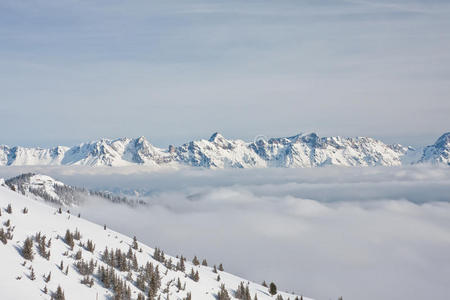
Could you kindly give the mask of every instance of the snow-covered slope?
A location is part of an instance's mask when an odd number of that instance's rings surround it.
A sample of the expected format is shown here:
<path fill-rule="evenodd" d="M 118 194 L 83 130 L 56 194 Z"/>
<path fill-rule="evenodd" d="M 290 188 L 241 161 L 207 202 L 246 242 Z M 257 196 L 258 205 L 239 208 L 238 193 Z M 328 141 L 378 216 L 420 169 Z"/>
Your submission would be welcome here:
<path fill-rule="evenodd" d="M 247 142 L 240 140 L 228 140 L 218 133 L 214 133 L 208 140 L 191 141 L 180 146 L 171 146 L 167 149 L 157 148 L 150 144 L 143 136 L 135 139 L 123 138 L 112 140 L 104 139 L 71 147 L 58 147 L 49 149 L 0 146 L 0 165 L 74 165 L 97 166 L 119 166 L 142 165 L 154 167 L 167 166 L 191 166 L 209 168 L 254 168 L 277 167 L 314 167 L 331 165 L 346 166 L 395 166 L 420 162 L 447 163 L 449 158 L 448 141 L 448 134 L 441 137 L 436 144 L 426 147 L 424 151 L 402 146 L 398 144 L 389 145 L 375 139 L 367 137 L 348 138 L 344 137 L 319 137 L 316 133 L 306 134 L 301 134 L 290 137 L 274 138 L 252 142 Z"/>
<path fill-rule="evenodd" d="M 447 132 L 440 137 L 433 145 L 428 146 L 424 149 L 423 154 L 419 162 L 425 163 L 450 165 L 450 132 Z"/>
<path fill-rule="evenodd" d="M 108 192 L 94 191 L 68 185 L 56 180 L 49 176 L 40 174 L 26 173 L 27 174 L 22 174 L 4 181 L 4 184 L 12 190 L 38 200 L 48 202 L 59 207 L 73 207 L 95 198 L 100 198 L 107 201 L 124 204 L 131 206 L 146 205 L 146 203 L 138 199 L 132 199 L 112 194 Z"/>
<path fill-rule="evenodd" d="M 150 288 L 154 291 L 154 299 L 216 299 L 222 283 L 232 299 L 237 299 L 236 291 L 240 283 L 247 287 L 252 300 L 256 293 L 258 299 L 296 299 L 295 295 L 280 292 L 275 296 L 270 295 L 267 288 L 220 270 L 216 273 L 211 266 L 195 265 L 184 259 L 185 271 L 181 270 L 181 259 L 163 254 L 137 241 L 135 249 L 133 239 L 103 227 L 64 212 L 58 213 L 54 208 L 10 190 L 2 181 L 0 185 L 0 296 L 1 300 L 26 299 L 57 299 L 57 288 L 61 287 L 67 300 L 84 299 L 137 299 L 138 295 L 148 295 Z M 32 239 L 33 259 L 27 259 L 27 253 L 24 241 L 28 238 Z M 114 252 L 113 261 L 110 253 L 106 258 L 103 251 L 108 247 L 108 253 Z M 95 248 L 89 247 L 90 240 Z M 239 299 L 247 299 L 245 294 Z M 76 232 L 82 236 L 78 239 Z M 199 279 L 195 280 L 197 271 Z M 12 205 L 9 213 L 8 205 Z M 190 277 L 193 269 L 194 276 Z M 74 243 L 70 246 L 72 238 Z M 71 234 L 66 234 L 67 229 Z"/>

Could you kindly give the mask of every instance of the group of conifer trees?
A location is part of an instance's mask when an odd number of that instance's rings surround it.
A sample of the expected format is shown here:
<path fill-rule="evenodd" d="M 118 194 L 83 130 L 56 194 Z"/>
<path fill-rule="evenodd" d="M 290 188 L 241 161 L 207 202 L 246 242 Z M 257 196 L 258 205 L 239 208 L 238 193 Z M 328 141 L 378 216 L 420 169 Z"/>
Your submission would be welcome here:
<path fill-rule="evenodd" d="M 35 240 L 38 246 L 38 253 L 44 258 L 48 260 L 50 259 L 50 250 L 46 251 L 48 250 L 46 249 L 51 247 L 51 239 L 47 240 L 46 236 L 41 234 L 39 231 L 35 236 Z"/>

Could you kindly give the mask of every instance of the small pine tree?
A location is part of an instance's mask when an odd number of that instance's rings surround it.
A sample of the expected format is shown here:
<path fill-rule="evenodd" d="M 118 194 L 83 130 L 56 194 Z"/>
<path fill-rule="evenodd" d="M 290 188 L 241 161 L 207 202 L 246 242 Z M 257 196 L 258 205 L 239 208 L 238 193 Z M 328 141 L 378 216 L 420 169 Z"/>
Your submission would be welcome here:
<path fill-rule="evenodd" d="M 6 207 L 6 211 L 8 214 L 12 214 L 12 208 L 11 204 L 8 204 L 7 209 Z"/>
<path fill-rule="evenodd" d="M 275 284 L 276 283 L 271 282 L 269 286 L 269 292 L 272 296 L 273 295 L 277 294 L 277 288 Z"/>
<path fill-rule="evenodd" d="M 55 300 L 65 300 L 65 297 L 64 292 L 61 287 L 62 286 L 58 286 L 57 290 L 53 297 L 54 299 Z"/>
<path fill-rule="evenodd" d="M 4 222 L 5 227 L 10 227 L 11 223 L 9 218 L 5 223 Z"/>
<path fill-rule="evenodd" d="M 58 210 L 58 213 L 61 214 L 62 214 L 62 210 L 61 206 Z"/>
<path fill-rule="evenodd" d="M 277 295 L 276 300 L 283 300 L 283 299 L 282 295 Z"/>
<path fill-rule="evenodd" d="M 36 278 L 35 271 L 34 273 L 34 268 L 31 268 L 30 279 L 34 281 Z"/>
<path fill-rule="evenodd" d="M 33 246 L 33 241 L 32 239 L 28 237 L 25 241 L 22 250 L 22 254 L 25 260 L 26 259 L 31 261 L 34 259 Z"/>
<path fill-rule="evenodd" d="M 201 279 L 200 278 L 198 270 L 197 270 L 194 275 L 193 279 L 196 283 L 197 282 Z"/>
<path fill-rule="evenodd" d="M 73 251 L 74 244 L 75 246 L 73 234 L 67 229 L 66 231 L 65 238 L 65 242 L 68 244 Z"/>
<path fill-rule="evenodd" d="M 145 295 L 141 293 L 139 293 L 137 299 L 138 300 L 145 300 Z"/>
<path fill-rule="evenodd" d="M 133 237 L 132 247 L 134 250 L 138 250 L 138 245 L 136 236 Z"/>
<path fill-rule="evenodd" d="M 81 249 L 77 251 L 75 255 L 75 260 L 81 260 L 82 258 L 82 251 Z"/>
<path fill-rule="evenodd" d="M 45 286 L 43 290 L 44 294 L 47 294 L 48 292 L 47 286 Z"/>
<path fill-rule="evenodd" d="M 231 300 L 231 297 L 229 295 L 227 290 L 226 289 L 224 284 L 222 284 L 220 288 L 220 291 L 218 292 L 217 299 L 220 300 Z"/>
<path fill-rule="evenodd" d="M 265 280 L 264 280 L 262 284 L 262 286 L 266 287 L 267 289 L 268 286 Z"/>
<path fill-rule="evenodd" d="M 5 233 L 3 229 L 4 228 L 0 228 L 0 240 L 3 244 L 7 244 L 7 238 Z"/>
<path fill-rule="evenodd" d="M 51 279 L 51 272 L 48 272 L 50 273 L 46 276 L 44 276 L 44 280 L 47 284 Z"/>
<path fill-rule="evenodd" d="M 26 207 L 24 207 L 22 211 L 24 213 L 22 214 L 27 214 L 28 212 L 28 208 Z"/>
<path fill-rule="evenodd" d="M 218 273 L 216 265 L 214 265 L 213 268 L 213 273 Z"/>
<path fill-rule="evenodd" d="M 203 259 L 202 264 L 202 266 L 208 266 L 206 259 Z"/>
<path fill-rule="evenodd" d="M 61 259 L 60 265 L 61 266 L 59 266 L 61 271 L 63 271 L 64 267 L 63 259 L 62 261 Z"/>
<path fill-rule="evenodd" d="M 198 256 L 194 256 L 194 259 L 193 257 L 192 263 L 196 266 L 198 266 L 200 263 L 197 257 Z"/>
<path fill-rule="evenodd" d="M 92 240 L 88 240 L 87 242 L 86 249 L 88 251 L 92 253 L 93 253 L 95 249 L 95 245 Z"/>
<path fill-rule="evenodd" d="M 69 266 L 68 265 L 66 266 L 65 275 L 68 275 L 69 270 Z"/>
<path fill-rule="evenodd" d="M 224 269 L 222 263 L 220 263 L 218 269 L 220 271 L 224 271 Z"/>
<path fill-rule="evenodd" d="M 218 274 L 216 280 L 219 281 L 221 280 L 220 274 L 219 276 Z"/>

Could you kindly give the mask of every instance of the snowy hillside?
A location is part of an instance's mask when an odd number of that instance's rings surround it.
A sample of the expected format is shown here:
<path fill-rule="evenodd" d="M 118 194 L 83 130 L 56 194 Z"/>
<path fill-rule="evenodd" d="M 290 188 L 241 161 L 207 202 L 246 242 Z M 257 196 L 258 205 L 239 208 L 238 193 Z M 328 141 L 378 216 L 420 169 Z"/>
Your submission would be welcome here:
<path fill-rule="evenodd" d="M 220 270 L 219 264 L 215 267 L 210 265 L 202 258 L 195 264 L 185 259 L 169 256 L 160 250 L 151 248 L 133 239 L 65 212 L 59 212 L 51 207 L 10 190 L 3 182 L 0 187 L 0 241 L 0 255 L 1 259 L 0 278 L 1 299 L 61 299 L 62 291 L 66 299 L 239 299 L 300 299 L 300 296 L 279 292 L 272 297 L 266 287 L 248 281 Z"/>
<path fill-rule="evenodd" d="M 46 175 L 30 173 L 25 173 L 9 179 L 5 180 L 5 185 L 14 191 L 32 198 L 50 203 L 59 206 L 68 207 L 77 206 L 88 200 L 93 200 L 93 198 L 99 198 L 111 202 L 125 204 L 130 206 L 145 205 L 147 204 L 137 199 L 131 199 L 115 195 L 108 192 L 93 191 L 71 186 L 58 181 L 51 177 Z"/>
<path fill-rule="evenodd" d="M 57 147 L 49 149 L 0 146 L 0 165 L 8 166 L 35 165 L 73 165 L 96 166 L 122 166 L 143 165 L 153 167 L 170 166 L 174 167 L 187 166 L 210 168 L 231 168 L 300 167 L 317 167 L 330 165 L 347 166 L 395 166 L 423 162 L 431 162 L 437 164 L 447 164 L 449 160 L 449 133 L 445 134 L 433 145 L 426 147 L 424 151 L 414 149 L 397 144 L 389 145 L 375 139 L 367 137 L 348 138 L 344 137 L 320 137 L 314 133 L 308 134 L 301 134 L 290 137 L 263 139 L 252 142 L 247 142 L 240 140 L 228 140 L 218 133 L 214 133 L 208 140 L 191 141 L 180 146 L 170 146 L 166 149 L 157 148 L 143 137 L 134 139 L 124 138 L 112 140 L 104 139 L 71 147 Z"/>

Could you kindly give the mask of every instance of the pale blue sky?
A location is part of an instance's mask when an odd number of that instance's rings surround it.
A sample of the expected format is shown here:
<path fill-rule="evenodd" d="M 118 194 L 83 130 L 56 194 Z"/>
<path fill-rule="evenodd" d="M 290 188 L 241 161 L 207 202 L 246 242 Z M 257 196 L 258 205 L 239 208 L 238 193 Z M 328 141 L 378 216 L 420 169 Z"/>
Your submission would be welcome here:
<path fill-rule="evenodd" d="M 314 131 L 322 135 L 366 135 L 378 137 L 388 142 L 398 141 L 407 144 L 431 143 L 442 133 L 450 130 L 450 4 L 445 1 L 151 1 L 1 0 L 0 5 L 0 108 L 1 144 L 40 145 L 72 144 L 102 137 L 145 136 L 156 145 L 178 144 L 194 138 L 206 138 L 215 131 L 220 131 L 227 137 L 251 140 L 255 135 L 278 136 Z"/>

